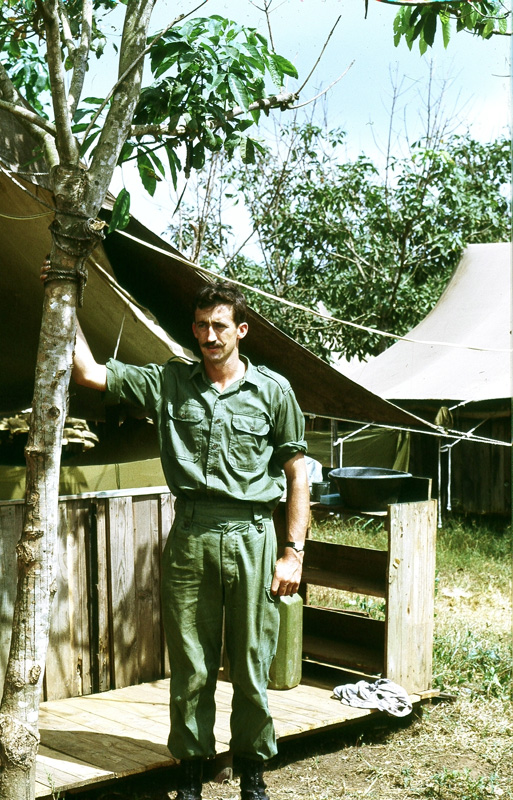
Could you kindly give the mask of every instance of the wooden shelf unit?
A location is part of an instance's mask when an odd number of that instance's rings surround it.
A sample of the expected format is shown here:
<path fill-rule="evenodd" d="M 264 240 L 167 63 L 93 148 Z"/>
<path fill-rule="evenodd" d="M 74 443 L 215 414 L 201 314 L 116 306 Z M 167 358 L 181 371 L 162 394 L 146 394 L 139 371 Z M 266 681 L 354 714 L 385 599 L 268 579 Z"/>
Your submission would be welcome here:
<path fill-rule="evenodd" d="M 430 500 L 398 503 L 390 506 L 384 518 L 388 534 L 388 548 L 384 551 L 329 543 L 308 538 L 305 547 L 302 594 L 305 600 L 303 623 L 303 660 L 356 672 L 373 679 L 379 676 L 386 677 L 400 685 L 410 693 L 426 691 L 431 687 L 434 605 L 436 522 L 436 501 Z M 385 620 L 377 620 L 361 613 L 313 606 L 308 603 L 308 584 L 353 592 L 357 594 L 385 598 Z M 285 506 L 281 503 L 274 517 L 279 544 L 285 539 Z M 341 510 L 312 503 L 312 513 Z"/>

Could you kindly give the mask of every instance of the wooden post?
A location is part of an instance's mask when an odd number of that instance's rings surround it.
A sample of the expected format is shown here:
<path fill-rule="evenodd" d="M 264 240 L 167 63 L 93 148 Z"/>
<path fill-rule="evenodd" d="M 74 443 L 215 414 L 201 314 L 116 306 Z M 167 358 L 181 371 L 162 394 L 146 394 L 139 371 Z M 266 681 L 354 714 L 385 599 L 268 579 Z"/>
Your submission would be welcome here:
<path fill-rule="evenodd" d="M 397 683 L 410 693 L 430 689 L 432 677 L 432 651 L 433 643 L 436 523 L 436 500 L 430 500 L 421 502 L 396 504 L 389 507 L 388 525 L 389 543 L 388 583 L 387 592 L 387 621 L 385 651 L 385 677 Z"/>

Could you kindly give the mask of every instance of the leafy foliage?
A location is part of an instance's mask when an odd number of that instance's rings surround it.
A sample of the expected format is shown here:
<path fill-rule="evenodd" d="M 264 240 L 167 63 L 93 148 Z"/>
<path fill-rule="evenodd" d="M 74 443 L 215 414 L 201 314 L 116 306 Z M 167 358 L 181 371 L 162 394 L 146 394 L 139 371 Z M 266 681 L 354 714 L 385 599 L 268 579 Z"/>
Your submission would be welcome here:
<path fill-rule="evenodd" d="M 142 89 L 132 122 L 136 129 L 122 147 L 118 164 L 135 159 L 144 188 L 153 196 L 158 182 L 169 173 L 175 189 L 181 169 L 188 178 L 192 170 L 200 170 L 204 167 L 208 153 L 225 150 L 230 157 L 238 150 L 243 163 L 255 163 L 255 154 L 263 148 L 259 141 L 249 136 L 248 129 L 260 120 L 261 110 L 258 104 L 267 97 L 269 78 L 276 92 L 282 87 L 285 76 L 297 77 L 297 71 L 290 61 L 270 49 L 266 38 L 257 31 L 216 15 L 194 19 L 149 38 L 149 63 L 154 80 L 150 86 Z M 6 57 L 5 67 L 13 83 L 35 110 L 47 117 L 51 115 L 48 67 L 43 48 L 44 28 L 35 0 L 11 1 L 0 9 L 0 46 Z M 82 99 L 74 114 L 72 131 L 76 136 L 85 135 L 81 145 L 81 158 L 92 160 L 110 104 L 102 98 L 87 97 Z M 64 70 L 73 71 L 82 33 L 82 1 L 71 0 L 65 4 L 67 31 L 63 31 L 62 58 Z M 103 17 L 119 4 L 113 0 L 95 0 L 90 48 L 100 58 L 108 43 L 102 29 Z M 115 209 L 114 221 L 127 222 L 130 196 L 125 189 Z"/>
<path fill-rule="evenodd" d="M 24 93 L 26 99 L 34 109 L 47 116 L 50 97 L 50 85 L 48 77 L 48 66 L 41 45 L 44 38 L 44 26 L 35 0 L 8 0 L 0 6 L 0 47 L 6 68 L 16 88 Z M 103 55 L 107 40 L 101 29 L 102 17 L 117 6 L 116 0 L 95 0 L 93 4 L 94 11 L 91 34 L 91 48 L 98 59 Z M 81 27 L 82 4 L 81 0 L 70 0 L 65 4 L 70 27 L 69 33 L 76 39 L 80 39 Z M 73 68 L 73 58 L 63 56 L 66 70 Z"/>
<path fill-rule="evenodd" d="M 404 334 L 436 303 L 467 243 L 508 240 L 510 233 L 510 204 L 506 190 L 510 181 L 510 141 L 503 139 L 484 145 L 467 136 L 451 136 L 445 141 L 422 140 L 413 144 L 408 158 L 390 158 L 384 177 L 365 155 L 346 163 L 340 157 L 345 135 L 339 130 L 326 133 L 309 124 L 288 126 L 283 135 L 287 154 L 269 151 L 252 166 L 234 168 L 225 175 L 226 194 L 242 200 L 257 234 L 261 258 L 253 260 L 238 253 L 219 268 L 229 276 L 290 301 L 315 309 L 327 309 L 333 316 L 383 331 Z M 382 336 L 323 320 L 255 295 L 253 304 L 284 331 L 326 359 L 331 351 L 343 351 L 348 357 L 379 353 L 384 347 Z M 218 235 L 210 234 L 218 249 L 207 251 L 210 258 L 226 254 L 230 233 L 226 225 Z M 195 213 L 189 208 L 191 222 Z"/>
<path fill-rule="evenodd" d="M 173 136 L 173 129 L 180 125 L 186 128 L 184 175 L 189 176 L 192 168 L 203 169 L 208 151 L 217 152 L 224 146 L 231 156 L 237 147 L 244 163 L 255 163 L 255 151 L 262 146 L 246 134 L 247 129 L 259 121 L 260 109 L 250 109 L 251 104 L 266 97 L 266 74 L 270 75 L 276 87 L 281 88 L 285 74 L 297 77 L 296 69 L 287 59 L 270 51 L 266 39 L 254 29 L 246 28 L 216 15 L 209 18 L 197 18 L 167 32 L 152 48 L 150 61 L 155 83 L 143 90 L 134 118 L 135 125 L 167 125 L 171 134 L 162 138 L 162 146 L 168 155 L 172 179 L 176 188 L 176 174 L 182 165 L 175 152 L 184 139 Z M 141 156 L 138 161 L 141 178 L 148 191 L 153 195 L 155 176 L 151 166 L 162 172 L 153 149 L 147 149 L 143 159 L 145 166 L 141 170 Z M 125 149 L 121 161 L 131 157 L 131 149 L 137 146 L 133 138 Z M 239 118 L 231 116 L 229 112 L 235 105 L 247 112 Z"/>
<path fill-rule="evenodd" d="M 511 16 L 511 11 L 502 0 L 485 0 L 479 3 L 441 3 L 418 5 L 413 4 L 401 7 L 394 20 L 394 42 L 396 47 L 403 38 L 411 51 L 414 41 L 418 40 L 420 52 L 424 54 L 428 48 L 434 44 L 437 28 L 441 29 L 444 45 L 448 46 L 451 37 L 452 21 L 456 21 L 456 31 L 466 31 L 488 40 L 495 34 L 506 35 L 508 31 L 508 21 Z"/>

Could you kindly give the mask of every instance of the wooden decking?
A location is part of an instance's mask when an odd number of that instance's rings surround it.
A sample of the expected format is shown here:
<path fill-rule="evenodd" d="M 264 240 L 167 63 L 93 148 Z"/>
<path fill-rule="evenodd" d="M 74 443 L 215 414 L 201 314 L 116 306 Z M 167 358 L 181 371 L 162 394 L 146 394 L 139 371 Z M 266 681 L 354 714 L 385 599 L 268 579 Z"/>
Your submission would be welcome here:
<path fill-rule="evenodd" d="M 160 680 L 153 682 L 86 696 L 42 703 L 40 710 L 40 724 L 41 744 L 37 760 L 36 797 L 49 798 L 55 793 L 101 783 L 175 764 L 166 747 L 169 724 L 169 680 Z M 378 712 L 348 707 L 333 699 L 329 689 L 302 685 L 287 691 L 269 691 L 269 699 L 278 737 L 282 739 L 304 735 L 321 728 L 342 726 Z M 216 696 L 218 714 L 216 727 L 217 753 L 228 752 L 229 734 L 229 717 L 232 693 L 231 684 L 219 680 Z M 421 695 L 411 695 L 412 703 L 421 702 Z"/>

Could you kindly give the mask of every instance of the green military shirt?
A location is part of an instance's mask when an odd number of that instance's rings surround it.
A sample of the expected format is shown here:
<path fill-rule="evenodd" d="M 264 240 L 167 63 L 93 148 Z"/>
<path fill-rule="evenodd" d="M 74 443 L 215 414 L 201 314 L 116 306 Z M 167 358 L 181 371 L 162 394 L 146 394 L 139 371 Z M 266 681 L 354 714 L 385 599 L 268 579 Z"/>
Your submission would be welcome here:
<path fill-rule="evenodd" d="M 257 502 L 274 507 L 282 495 L 285 484 L 283 465 L 295 454 L 307 451 L 304 436 L 304 419 L 288 380 L 264 367 L 255 367 L 244 357 L 246 368 L 244 377 L 221 392 L 208 380 L 202 363 L 190 364 L 170 361 L 161 366 L 153 364 L 142 367 L 131 366 L 112 359 L 107 364 L 107 384 L 106 401 L 110 403 L 123 401 L 142 409 L 154 422 L 157 428 L 163 469 L 169 488 L 174 495 L 198 500 L 212 499 Z"/>

